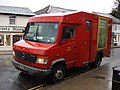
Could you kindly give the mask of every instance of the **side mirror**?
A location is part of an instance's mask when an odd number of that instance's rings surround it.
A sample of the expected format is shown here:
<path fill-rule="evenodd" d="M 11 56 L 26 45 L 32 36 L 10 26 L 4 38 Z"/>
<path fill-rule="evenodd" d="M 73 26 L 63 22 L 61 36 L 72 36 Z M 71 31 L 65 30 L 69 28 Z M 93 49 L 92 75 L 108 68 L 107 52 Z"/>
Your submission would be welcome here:
<path fill-rule="evenodd" d="M 25 33 L 25 30 L 22 30 L 23 33 Z"/>

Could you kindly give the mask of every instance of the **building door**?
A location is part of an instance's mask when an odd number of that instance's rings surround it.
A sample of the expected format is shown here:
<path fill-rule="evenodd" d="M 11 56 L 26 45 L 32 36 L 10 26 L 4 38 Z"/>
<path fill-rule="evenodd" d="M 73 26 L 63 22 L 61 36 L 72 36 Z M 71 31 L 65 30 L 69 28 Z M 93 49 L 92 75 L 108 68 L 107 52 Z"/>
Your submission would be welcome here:
<path fill-rule="evenodd" d="M 8 34 L 2 33 L 0 35 L 0 50 L 11 50 L 12 46 L 12 34 Z"/>
<path fill-rule="evenodd" d="M 11 46 L 12 46 L 12 37 L 11 39 L 12 35 L 8 34 L 6 34 L 5 37 L 5 46 L 8 46 L 6 47 Z"/>

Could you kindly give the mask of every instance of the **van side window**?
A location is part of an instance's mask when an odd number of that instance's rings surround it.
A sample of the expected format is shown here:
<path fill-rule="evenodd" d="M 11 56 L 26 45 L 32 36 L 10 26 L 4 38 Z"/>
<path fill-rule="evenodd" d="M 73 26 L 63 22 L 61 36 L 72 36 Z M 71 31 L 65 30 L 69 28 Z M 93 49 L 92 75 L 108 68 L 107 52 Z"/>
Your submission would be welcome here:
<path fill-rule="evenodd" d="M 62 39 L 65 39 L 63 40 L 73 38 L 75 33 L 75 28 L 71 26 L 64 26 L 63 28 L 62 35 Z"/>
<path fill-rule="evenodd" d="M 86 30 L 88 33 L 91 29 L 91 25 L 92 25 L 90 20 L 86 20 Z"/>

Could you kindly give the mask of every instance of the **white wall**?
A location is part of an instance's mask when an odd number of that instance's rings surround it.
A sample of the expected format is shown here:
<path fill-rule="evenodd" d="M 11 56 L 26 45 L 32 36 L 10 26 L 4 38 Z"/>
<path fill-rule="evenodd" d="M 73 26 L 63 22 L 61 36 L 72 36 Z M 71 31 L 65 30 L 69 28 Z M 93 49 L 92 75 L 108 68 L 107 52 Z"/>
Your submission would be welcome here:
<path fill-rule="evenodd" d="M 20 26 L 25 27 L 27 22 L 29 18 L 28 16 L 17 16 L 16 14 L 16 24 L 14 25 L 9 25 L 9 15 L 4 15 L 0 14 L 0 26 Z"/>
<path fill-rule="evenodd" d="M 112 32 L 117 33 L 119 33 L 120 35 L 120 24 L 113 24 L 112 27 Z"/>
<path fill-rule="evenodd" d="M 9 26 L 9 16 L 7 15 L 1 15 L 0 13 L 0 26 Z"/>
<path fill-rule="evenodd" d="M 21 16 L 17 16 L 16 19 L 16 25 L 19 26 L 26 26 L 26 25 L 28 21 L 29 17 Z"/>

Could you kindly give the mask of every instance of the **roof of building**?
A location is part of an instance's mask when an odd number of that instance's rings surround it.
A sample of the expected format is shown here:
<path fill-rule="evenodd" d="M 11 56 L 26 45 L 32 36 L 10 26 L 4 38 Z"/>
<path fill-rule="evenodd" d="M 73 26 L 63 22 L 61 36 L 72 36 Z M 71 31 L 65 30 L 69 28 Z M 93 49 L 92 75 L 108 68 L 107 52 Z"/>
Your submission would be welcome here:
<path fill-rule="evenodd" d="M 37 15 L 48 13 L 52 13 L 63 12 L 73 11 L 77 11 L 78 10 L 67 9 L 59 7 L 57 7 L 49 5 L 49 6 L 46 7 L 42 9 L 35 12 L 33 12 Z"/>
<path fill-rule="evenodd" d="M 34 16 L 35 17 L 41 17 L 44 16 L 42 17 L 47 16 L 64 16 L 73 14 L 78 13 L 80 12 L 77 11 L 70 11 L 66 12 L 62 12 L 52 13 L 47 14 L 47 13 Z"/>
<path fill-rule="evenodd" d="M 34 16 L 36 14 L 33 12 L 28 8 L 24 7 L 20 7 L 8 6 L 4 6 L 0 5 L 0 13 L 3 14 L 12 14 L 21 15 L 30 16 Z"/>
<path fill-rule="evenodd" d="M 103 13 L 97 12 L 93 12 L 93 13 L 103 16 L 111 18 L 113 23 L 118 24 L 120 24 L 120 19 L 117 18 L 113 16 L 108 13 Z"/>

